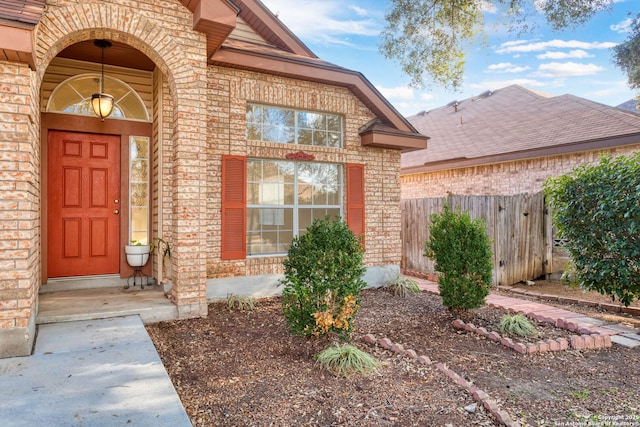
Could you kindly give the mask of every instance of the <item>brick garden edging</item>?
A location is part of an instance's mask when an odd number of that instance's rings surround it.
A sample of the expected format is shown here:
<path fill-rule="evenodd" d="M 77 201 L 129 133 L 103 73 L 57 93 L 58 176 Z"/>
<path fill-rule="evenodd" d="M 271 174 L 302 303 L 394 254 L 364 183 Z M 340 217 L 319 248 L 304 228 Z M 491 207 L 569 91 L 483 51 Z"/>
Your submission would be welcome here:
<path fill-rule="evenodd" d="M 626 307 L 622 305 L 609 303 L 600 303 L 569 297 L 559 296 L 518 288 L 511 286 L 506 286 L 502 285 L 497 288 L 502 291 L 524 296 L 535 298 L 542 301 L 558 302 L 564 304 L 569 304 L 587 307 L 597 307 L 603 310 L 611 312 L 625 313 L 636 316 L 640 316 L 640 307 Z"/>
<path fill-rule="evenodd" d="M 551 339 L 540 341 L 535 344 L 531 343 L 526 344 L 522 343 L 515 343 L 511 338 L 503 337 L 497 332 L 493 331 L 488 331 L 483 327 L 477 327 L 472 323 L 466 323 L 460 319 L 456 319 L 453 323 L 454 328 L 478 334 L 494 342 L 496 342 L 521 354 L 525 354 L 542 353 L 550 351 L 563 351 L 570 348 L 577 350 L 610 348 L 612 344 L 610 335 L 577 335 L 571 336 L 570 341 L 565 338 Z"/>
<path fill-rule="evenodd" d="M 434 367 L 451 379 L 455 383 L 473 396 L 474 400 L 480 404 L 500 423 L 508 427 L 521 427 L 520 423 L 512 420 L 509 414 L 505 411 L 500 409 L 496 400 L 492 399 L 487 393 L 473 385 L 443 363 L 436 363 Z M 404 349 L 403 345 L 398 343 L 394 343 L 388 338 L 377 339 L 373 334 L 367 334 L 362 337 L 362 341 L 369 345 L 378 345 L 384 349 L 394 352 L 424 365 L 432 365 L 433 363 L 429 357 L 425 355 L 418 355 L 413 349 Z"/>

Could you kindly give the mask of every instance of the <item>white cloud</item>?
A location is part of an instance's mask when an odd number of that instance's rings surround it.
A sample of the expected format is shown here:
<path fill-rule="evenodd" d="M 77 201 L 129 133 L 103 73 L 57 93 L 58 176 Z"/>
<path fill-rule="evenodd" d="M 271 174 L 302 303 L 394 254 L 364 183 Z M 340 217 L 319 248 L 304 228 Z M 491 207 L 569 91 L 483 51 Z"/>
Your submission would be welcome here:
<path fill-rule="evenodd" d="M 536 58 L 541 59 L 553 59 L 557 60 L 574 58 L 579 59 L 593 57 L 593 55 L 584 50 L 580 49 L 575 49 L 577 50 L 572 50 L 568 52 L 550 51 L 543 53 L 545 54 L 540 54 L 536 55 Z"/>
<path fill-rule="evenodd" d="M 504 63 L 493 64 L 488 67 L 488 71 L 500 72 L 505 73 L 517 73 L 526 71 L 531 68 L 527 66 L 518 66 L 508 62 Z"/>
<path fill-rule="evenodd" d="M 414 99 L 414 94 L 413 89 L 407 86 L 399 86 L 392 88 L 387 88 L 380 86 L 375 86 L 385 98 L 389 99 L 393 99 L 410 100 Z"/>
<path fill-rule="evenodd" d="M 368 16 L 368 12 L 366 9 L 359 7 L 355 5 L 350 5 L 349 8 L 354 11 L 357 15 L 362 16 Z"/>
<path fill-rule="evenodd" d="M 544 51 L 551 49 L 557 49 L 561 48 L 570 49 L 583 49 L 587 50 L 594 49 L 608 49 L 616 46 L 616 43 L 610 42 L 584 42 L 576 40 L 567 40 L 569 41 L 555 39 L 550 41 L 540 42 L 531 42 L 516 44 L 508 42 L 501 44 L 499 49 L 496 50 L 496 53 L 504 54 L 515 53 L 522 53 Z"/>
<path fill-rule="evenodd" d="M 611 30 L 618 33 L 626 33 L 630 32 L 631 26 L 632 25 L 634 21 L 632 19 L 628 18 L 616 24 L 612 24 L 610 27 Z"/>
<path fill-rule="evenodd" d="M 427 101 L 435 99 L 435 97 L 433 94 L 429 93 L 421 93 L 420 95 L 420 99 L 423 100 Z"/>
<path fill-rule="evenodd" d="M 557 78 L 572 77 L 593 75 L 605 70 L 605 68 L 594 64 L 586 64 L 570 62 L 558 63 L 560 62 L 553 62 L 539 65 L 538 70 L 534 75 L 538 77 L 553 78 Z"/>
<path fill-rule="evenodd" d="M 366 10 L 358 7 L 345 8 L 343 3 L 333 0 L 319 2 L 310 0 L 264 0 L 263 3 L 295 34 L 302 39 L 307 41 L 328 44 L 334 43 L 341 44 L 350 44 L 344 40 L 348 36 L 364 36 L 377 37 L 381 30 L 381 23 L 371 18 L 366 18 Z"/>

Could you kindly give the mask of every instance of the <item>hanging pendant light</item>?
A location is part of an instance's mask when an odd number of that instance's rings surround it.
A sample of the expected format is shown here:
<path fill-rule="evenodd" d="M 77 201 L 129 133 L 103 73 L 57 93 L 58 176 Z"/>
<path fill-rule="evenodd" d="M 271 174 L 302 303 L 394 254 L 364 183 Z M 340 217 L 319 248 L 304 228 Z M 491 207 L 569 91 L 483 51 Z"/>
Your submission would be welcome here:
<path fill-rule="evenodd" d="M 104 50 L 112 45 L 108 40 L 95 40 L 94 45 L 102 49 L 101 62 L 101 85 L 100 92 L 92 95 L 92 105 L 93 111 L 102 121 L 112 113 L 114 104 L 114 99 L 111 95 L 104 93 Z"/>

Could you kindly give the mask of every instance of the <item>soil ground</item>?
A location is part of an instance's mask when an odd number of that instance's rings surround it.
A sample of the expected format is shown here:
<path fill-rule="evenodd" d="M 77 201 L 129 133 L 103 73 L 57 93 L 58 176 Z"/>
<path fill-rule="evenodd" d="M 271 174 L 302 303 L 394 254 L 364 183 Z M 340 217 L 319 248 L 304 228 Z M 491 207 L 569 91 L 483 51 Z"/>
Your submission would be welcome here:
<path fill-rule="evenodd" d="M 355 319 L 352 343 L 376 357 L 383 364 L 376 374 L 366 377 L 337 377 L 316 365 L 313 356 L 331 343 L 329 339 L 294 337 L 287 330 L 279 298 L 258 300 L 254 310 L 228 310 L 226 302 L 210 304 L 208 318 L 164 322 L 148 326 L 148 330 L 194 426 L 499 426 L 495 419 L 481 407 L 474 407 L 473 397 L 436 369 L 435 363 L 442 362 L 487 393 L 515 420 L 526 426 L 640 426 L 640 348 L 630 349 L 617 346 L 604 350 L 569 351 L 522 355 L 479 336 L 454 329 L 452 313 L 442 306 L 439 297 L 425 293 L 413 294 L 405 298 L 395 296 L 385 289 L 370 289 L 362 292 L 362 306 Z M 432 359 L 433 365 L 424 365 L 380 348 L 365 345 L 359 338 L 368 333 L 387 338 Z M 603 312 L 589 307 L 563 306 L 568 309 L 628 325 L 640 326 L 640 321 L 632 316 Z M 503 313 L 486 306 L 475 313 L 476 319 L 496 323 Z M 541 334 L 568 334 L 564 331 L 537 325 Z M 565 285 L 544 283 L 557 293 L 562 293 Z"/>

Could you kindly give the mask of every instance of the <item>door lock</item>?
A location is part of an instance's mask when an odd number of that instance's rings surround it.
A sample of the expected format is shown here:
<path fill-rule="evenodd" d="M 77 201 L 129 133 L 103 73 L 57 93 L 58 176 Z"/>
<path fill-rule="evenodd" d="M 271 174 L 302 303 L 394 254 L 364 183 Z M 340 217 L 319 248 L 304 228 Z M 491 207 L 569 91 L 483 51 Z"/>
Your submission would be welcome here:
<path fill-rule="evenodd" d="M 113 213 L 116 215 L 120 214 L 119 213 L 119 209 L 114 209 Z"/>

